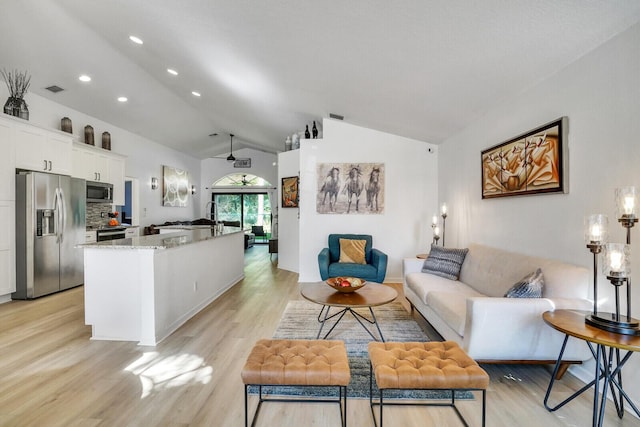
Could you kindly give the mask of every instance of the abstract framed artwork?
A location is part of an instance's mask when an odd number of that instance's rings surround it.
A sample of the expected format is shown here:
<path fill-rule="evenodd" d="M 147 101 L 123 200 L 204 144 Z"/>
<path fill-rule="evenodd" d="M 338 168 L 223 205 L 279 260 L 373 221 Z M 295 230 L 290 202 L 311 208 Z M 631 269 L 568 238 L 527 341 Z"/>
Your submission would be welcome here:
<path fill-rule="evenodd" d="M 188 172 L 174 167 L 167 166 L 163 166 L 163 206 L 182 207 L 187 207 L 190 192 L 189 177 Z"/>
<path fill-rule="evenodd" d="M 322 214 L 384 214 L 385 186 L 385 163 L 319 163 L 317 167 L 317 181 L 316 212 Z"/>
<path fill-rule="evenodd" d="M 567 118 L 563 117 L 481 152 L 482 188 L 482 199 L 511 196 L 547 193 L 568 193 L 568 187 L 567 128 Z"/>
<path fill-rule="evenodd" d="M 298 197 L 299 191 L 298 187 L 299 183 L 299 177 L 296 176 L 292 177 L 284 177 L 281 179 L 282 201 L 282 208 L 295 208 L 299 207 L 299 202 Z"/>

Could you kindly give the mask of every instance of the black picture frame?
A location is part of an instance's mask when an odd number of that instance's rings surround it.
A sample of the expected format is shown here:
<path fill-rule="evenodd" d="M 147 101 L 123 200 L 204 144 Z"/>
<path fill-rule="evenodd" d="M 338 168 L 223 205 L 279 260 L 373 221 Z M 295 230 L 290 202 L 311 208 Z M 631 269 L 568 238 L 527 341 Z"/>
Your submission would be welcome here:
<path fill-rule="evenodd" d="M 568 121 L 567 117 L 563 117 L 538 127 L 516 137 L 489 148 L 481 152 L 481 171 L 482 175 L 481 186 L 482 199 L 527 195 L 553 193 L 568 193 L 568 176 L 567 127 Z"/>
<path fill-rule="evenodd" d="M 282 208 L 299 208 L 299 176 L 294 176 L 292 177 L 285 177 L 281 178 L 281 204 Z"/>

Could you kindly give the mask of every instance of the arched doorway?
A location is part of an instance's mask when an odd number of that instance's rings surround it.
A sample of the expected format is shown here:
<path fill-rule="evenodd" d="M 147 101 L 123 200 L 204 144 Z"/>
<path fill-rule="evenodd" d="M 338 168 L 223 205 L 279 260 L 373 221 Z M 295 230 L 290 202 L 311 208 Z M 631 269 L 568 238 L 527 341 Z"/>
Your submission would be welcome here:
<path fill-rule="evenodd" d="M 272 184 L 260 177 L 250 174 L 233 173 L 225 176 L 214 182 L 211 187 L 211 201 L 209 215 L 219 221 L 235 223 L 246 230 L 250 230 L 252 226 L 262 226 L 266 234 L 265 243 L 277 234 L 277 226 L 275 221 L 277 205 L 274 198 L 276 191 Z"/>

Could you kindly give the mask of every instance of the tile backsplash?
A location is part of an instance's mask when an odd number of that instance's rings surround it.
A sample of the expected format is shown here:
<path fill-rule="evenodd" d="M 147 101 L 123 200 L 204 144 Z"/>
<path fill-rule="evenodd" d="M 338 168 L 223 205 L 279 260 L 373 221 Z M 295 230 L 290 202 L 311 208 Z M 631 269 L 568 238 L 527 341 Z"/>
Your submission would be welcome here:
<path fill-rule="evenodd" d="M 95 229 L 100 227 L 107 226 L 110 219 L 108 213 L 113 211 L 111 204 L 107 203 L 87 203 L 86 214 L 86 224 L 87 228 L 91 227 Z M 104 218 L 100 217 L 103 212 L 104 214 Z"/>

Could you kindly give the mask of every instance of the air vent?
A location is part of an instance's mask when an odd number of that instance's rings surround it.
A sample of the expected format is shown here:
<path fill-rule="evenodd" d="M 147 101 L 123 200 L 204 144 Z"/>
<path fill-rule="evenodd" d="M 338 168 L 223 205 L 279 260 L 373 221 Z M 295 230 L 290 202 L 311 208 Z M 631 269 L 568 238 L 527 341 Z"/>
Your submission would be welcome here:
<path fill-rule="evenodd" d="M 330 118 L 340 120 L 344 120 L 344 116 L 332 113 L 330 113 L 329 116 Z"/>
<path fill-rule="evenodd" d="M 53 86 L 46 87 L 46 90 L 48 90 L 52 92 L 53 93 L 57 93 L 63 91 L 64 89 L 56 85 L 51 85 Z"/>

